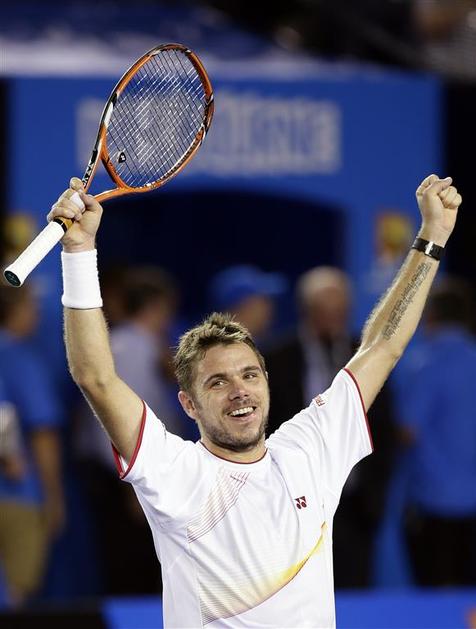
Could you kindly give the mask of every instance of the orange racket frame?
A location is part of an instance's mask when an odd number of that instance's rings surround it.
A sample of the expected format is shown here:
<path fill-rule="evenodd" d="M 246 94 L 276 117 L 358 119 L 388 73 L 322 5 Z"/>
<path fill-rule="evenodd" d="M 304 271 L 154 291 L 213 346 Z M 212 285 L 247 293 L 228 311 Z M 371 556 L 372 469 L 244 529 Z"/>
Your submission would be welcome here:
<path fill-rule="evenodd" d="M 85 190 L 88 191 L 100 161 L 117 187 L 94 195 L 99 202 L 125 194 L 147 192 L 162 186 L 170 179 L 181 171 L 192 158 L 202 143 L 210 126 L 214 110 L 213 90 L 205 68 L 195 53 L 182 44 L 170 43 L 153 48 L 136 61 L 124 74 L 114 88 L 105 106 L 100 120 L 98 133 L 89 161 L 82 179 Z M 205 99 L 202 123 L 188 149 L 170 170 L 156 181 L 140 187 L 132 187 L 124 183 L 114 168 L 107 149 L 107 129 L 117 100 L 135 74 L 152 58 L 162 52 L 171 50 L 179 52 L 187 56 L 197 72 L 204 90 Z M 20 286 L 29 274 L 58 242 L 73 223 L 73 219 L 57 218 L 47 225 L 21 255 L 3 272 L 8 282 L 14 286 Z"/>

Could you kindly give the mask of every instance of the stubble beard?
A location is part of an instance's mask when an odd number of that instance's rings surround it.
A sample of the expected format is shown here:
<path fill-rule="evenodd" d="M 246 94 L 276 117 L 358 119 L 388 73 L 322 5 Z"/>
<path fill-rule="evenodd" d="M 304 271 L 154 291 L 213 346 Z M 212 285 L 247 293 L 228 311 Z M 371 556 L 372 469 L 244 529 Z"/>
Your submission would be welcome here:
<path fill-rule="evenodd" d="M 268 421 L 268 414 L 262 420 L 254 435 L 234 435 L 232 432 L 221 425 L 219 426 L 212 425 L 201 416 L 199 422 L 201 431 L 215 446 L 235 452 L 246 452 L 254 449 L 264 437 Z"/>

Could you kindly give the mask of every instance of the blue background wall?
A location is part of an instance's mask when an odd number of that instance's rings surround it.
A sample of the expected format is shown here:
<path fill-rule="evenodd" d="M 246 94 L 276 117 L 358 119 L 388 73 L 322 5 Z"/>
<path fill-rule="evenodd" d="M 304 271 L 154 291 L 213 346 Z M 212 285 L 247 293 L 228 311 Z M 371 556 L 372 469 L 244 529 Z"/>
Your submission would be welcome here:
<path fill-rule="evenodd" d="M 225 63 L 212 73 L 216 102 L 215 118 L 203 148 L 187 169 L 157 193 L 107 202 L 105 224 L 100 235 L 101 261 L 104 265 L 121 255 L 129 261 L 147 261 L 161 264 L 179 275 L 189 319 L 207 306 L 204 295 L 208 279 L 218 266 L 244 261 L 286 273 L 292 283 L 299 273 L 318 263 L 338 264 L 349 271 L 356 283 L 355 328 L 361 327 L 378 294 L 368 288 L 368 277 L 375 260 L 375 223 L 380 212 L 390 208 L 410 217 L 417 229 L 419 219 L 413 191 L 425 174 L 439 171 L 441 157 L 440 86 L 436 79 L 418 75 L 342 66 L 308 68 L 305 73 L 277 76 L 247 65 L 229 72 Z M 32 213 L 41 228 L 48 209 L 68 183 L 70 176 L 83 174 L 104 102 L 118 77 L 109 79 L 17 78 L 10 81 L 8 103 L 11 130 L 9 208 Z M 39 341 L 47 349 L 59 374 L 65 368 L 61 335 L 61 310 L 58 306 L 61 285 L 58 247 L 35 272 L 35 280 L 43 297 L 43 315 Z M 96 176 L 92 192 L 111 187 L 107 176 Z M 207 247 L 196 235 L 200 227 L 207 237 Z M 293 317 L 290 311 L 284 314 L 283 325 Z"/>

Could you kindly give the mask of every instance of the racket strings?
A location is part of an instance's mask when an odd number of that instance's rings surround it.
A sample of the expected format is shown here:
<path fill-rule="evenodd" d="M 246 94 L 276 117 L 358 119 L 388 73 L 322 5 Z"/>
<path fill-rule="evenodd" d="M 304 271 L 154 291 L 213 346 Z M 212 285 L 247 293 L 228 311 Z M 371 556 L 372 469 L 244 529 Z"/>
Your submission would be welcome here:
<path fill-rule="evenodd" d="M 136 183 L 133 178 L 137 173 L 138 169 L 147 176 L 144 167 L 145 161 L 143 157 L 144 150 L 149 146 L 148 152 L 152 153 L 157 144 L 154 140 L 153 135 L 150 131 L 148 121 L 150 104 L 144 96 L 145 91 L 152 99 L 156 81 L 150 80 L 149 73 L 142 71 L 142 76 L 137 76 L 135 82 L 128 85 L 125 92 L 121 96 L 121 100 L 115 111 L 117 125 L 121 130 L 121 141 L 124 148 L 119 152 L 125 159 L 122 169 L 117 165 L 117 170 L 122 170 L 123 179 L 125 172 L 129 174 L 128 184 L 132 186 Z M 109 134 L 112 140 L 114 128 L 110 126 Z M 149 170 L 153 170 L 153 164 L 149 164 Z M 145 88 L 141 85 L 147 80 Z M 136 159 L 127 159 L 132 155 Z M 110 142 L 113 148 L 116 143 Z M 160 91 L 155 95 L 160 97 Z M 127 154 L 124 150 L 128 147 Z"/>
<path fill-rule="evenodd" d="M 181 89 L 176 77 L 170 77 L 172 87 L 177 89 L 173 92 L 165 95 L 168 99 L 169 109 L 159 109 L 155 104 L 154 99 L 151 104 L 156 121 L 163 119 L 164 123 L 160 125 L 162 142 L 162 154 L 163 168 L 162 177 L 166 176 L 180 160 L 181 156 L 186 154 L 191 140 L 195 139 L 196 134 L 195 129 L 199 129 L 202 119 L 193 115 L 190 121 L 186 115 L 190 109 L 189 103 L 185 96 L 191 97 L 192 93 L 189 89 L 187 95 Z M 150 159 L 152 153 L 157 146 L 156 138 L 151 138 L 148 132 L 149 143 L 145 143 L 139 152 L 140 166 L 153 165 Z M 180 133 L 183 124 L 192 125 L 193 134 L 187 133 L 185 135 Z M 151 175 L 154 180 L 154 173 L 157 168 L 152 168 Z M 145 131 L 150 130 L 145 125 Z M 201 89 L 201 83 L 198 88 Z"/>
<path fill-rule="evenodd" d="M 172 163 L 175 158 L 175 153 L 174 149 L 177 141 L 181 147 L 184 155 L 188 151 L 190 137 L 188 124 L 193 129 L 199 129 L 202 124 L 204 112 L 203 105 L 197 108 L 193 106 L 201 96 L 203 92 L 203 87 L 192 65 L 187 72 L 187 90 L 184 92 L 180 90 L 176 90 L 174 99 L 172 100 L 167 122 L 171 133 L 166 133 L 166 137 L 169 141 L 166 147 L 168 157 Z M 179 121 L 178 131 L 183 130 L 183 124 L 187 125 L 187 132 L 185 136 L 173 133 L 174 129 L 174 119 Z M 183 65 L 182 60 L 179 56 L 179 61 Z"/>
<path fill-rule="evenodd" d="M 168 130 L 180 111 L 170 112 L 166 110 L 158 111 L 158 107 L 153 105 L 161 98 L 167 97 L 167 82 L 163 83 L 161 88 L 156 86 L 161 82 L 145 68 L 144 76 L 138 78 L 134 90 L 129 92 L 135 96 L 134 103 L 135 107 L 131 107 L 132 99 L 124 98 L 126 116 L 123 116 L 122 122 L 126 131 L 134 136 L 136 152 L 136 162 L 131 169 L 130 161 L 126 161 L 124 169 L 133 175 L 137 168 L 152 175 L 149 179 L 156 180 L 157 172 L 154 161 L 150 158 L 158 148 L 157 135 L 149 124 L 151 118 L 156 122 L 162 137 L 162 153 L 165 169 L 167 169 L 167 156 L 175 158 L 177 150 L 185 151 L 187 146 L 180 142 L 180 137 L 176 134 L 172 137 Z M 182 96 L 183 88 L 175 76 L 170 74 L 165 78 L 173 87 L 182 89 L 178 95 Z M 140 102 L 140 98 L 144 92 L 144 82 L 147 93 L 155 91 L 158 98 L 150 98 L 150 94 Z M 170 109 L 177 109 L 170 94 L 168 96 Z M 175 146 L 170 146 L 172 140 Z"/>
<path fill-rule="evenodd" d="M 107 131 L 106 141 L 110 159 L 115 170 L 123 182 L 130 187 L 143 187 L 165 178 L 180 166 L 199 140 L 197 136 L 203 125 L 207 102 L 207 94 L 193 63 L 183 52 L 173 50 L 161 52 L 148 60 L 130 80 L 116 102 Z"/>
<path fill-rule="evenodd" d="M 176 121 L 184 117 L 190 107 L 187 97 L 196 95 L 190 91 L 185 95 L 177 88 L 179 87 L 177 78 L 170 75 L 171 84 L 177 89 L 174 94 L 169 96 L 169 102 L 170 110 L 158 111 L 157 107 L 154 108 L 158 121 L 161 113 L 164 114 L 163 118 L 165 124 L 161 125 L 164 141 L 165 154 L 164 156 L 166 162 L 169 158 L 173 161 L 177 147 L 181 149 L 182 153 L 186 152 L 188 148 L 187 139 L 173 134 L 176 126 Z M 149 145 L 149 151 L 144 155 L 139 155 L 143 164 L 149 156 L 151 145 Z M 192 124 L 200 124 L 201 120 L 194 116 L 192 111 Z M 201 89 L 200 82 L 198 88 Z"/>
<path fill-rule="evenodd" d="M 177 140 L 181 139 L 176 135 L 172 138 L 167 129 L 173 127 L 172 123 L 174 122 L 173 115 L 171 121 L 171 113 L 166 110 L 160 111 L 154 105 L 154 100 L 146 99 L 135 111 L 131 109 L 129 99 L 125 100 L 130 120 L 134 116 L 137 151 L 138 165 L 142 167 L 147 164 L 152 165 L 150 162 L 150 155 L 157 147 L 157 139 L 150 131 L 150 126 L 144 123 L 146 117 L 150 118 L 151 114 L 150 108 L 154 109 L 154 119 L 159 122 L 161 132 L 164 141 L 165 154 L 170 153 L 174 154 L 177 149 Z M 162 84 L 162 89 L 157 90 L 158 81 L 145 69 L 145 76 L 140 78 L 135 89 L 136 97 L 143 92 L 142 85 L 143 79 L 147 80 L 148 84 L 147 89 L 151 91 L 155 89 L 159 97 L 166 95 L 167 89 L 166 83 Z M 173 87 L 178 87 L 178 82 L 176 77 L 169 75 L 166 78 Z M 178 109 L 174 107 L 174 103 L 169 93 L 169 103 L 170 109 Z M 179 141 L 179 148 L 183 151 L 187 148 Z M 170 140 L 174 140 L 176 147 L 170 147 Z M 165 121 L 165 124 L 160 125 L 161 119 Z M 130 125 L 126 125 L 126 129 L 131 130 Z M 177 118 L 177 110 L 174 114 Z"/>
<path fill-rule="evenodd" d="M 189 116 L 193 126 L 200 126 L 203 119 L 203 112 L 201 107 L 199 112 L 195 109 L 191 107 L 191 103 L 195 103 L 197 98 L 201 93 L 203 89 L 201 82 L 195 72 L 193 66 L 186 71 L 186 76 L 188 80 L 186 92 L 176 91 L 175 98 L 171 103 L 170 118 L 172 115 L 172 108 L 174 108 L 175 117 L 176 115 L 181 122 Z M 179 61 L 183 68 L 183 63 L 182 58 L 178 57 Z M 187 148 L 184 143 L 183 148 Z M 179 141 L 184 138 L 178 138 Z M 175 139 L 172 137 L 172 141 Z"/>

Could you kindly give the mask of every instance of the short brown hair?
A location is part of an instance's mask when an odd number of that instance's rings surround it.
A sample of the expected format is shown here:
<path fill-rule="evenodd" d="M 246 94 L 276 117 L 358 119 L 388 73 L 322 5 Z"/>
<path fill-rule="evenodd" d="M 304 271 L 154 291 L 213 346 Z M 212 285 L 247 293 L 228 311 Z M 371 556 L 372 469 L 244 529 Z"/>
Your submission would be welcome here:
<path fill-rule="evenodd" d="M 236 343 L 245 343 L 253 350 L 264 373 L 266 373 L 264 358 L 258 350 L 250 333 L 247 328 L 235 320 L 231 314 L 214 312 L 208 316 L 198 325 L 186 332 L 180 339 L 174 358 L 175 373 L 180 389 L 190 393 L 192 389 L 195 373 L 195 366 L 205 355 L 210 348 L 220 344 L 229 345 Z"/>
<path fill-rule="evenodd" d="M 124 272 L 122 281 L 124 307 L 126 315 L 133 317 L 142 311 L 150 304 L 160 299 L 164 301 L 173 302 L 176 296 L 175 286 L 172 277 L 164 270 L 159 267 L 132 267 Z"/>

